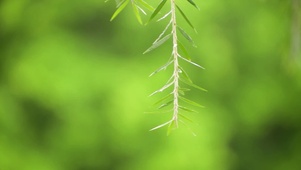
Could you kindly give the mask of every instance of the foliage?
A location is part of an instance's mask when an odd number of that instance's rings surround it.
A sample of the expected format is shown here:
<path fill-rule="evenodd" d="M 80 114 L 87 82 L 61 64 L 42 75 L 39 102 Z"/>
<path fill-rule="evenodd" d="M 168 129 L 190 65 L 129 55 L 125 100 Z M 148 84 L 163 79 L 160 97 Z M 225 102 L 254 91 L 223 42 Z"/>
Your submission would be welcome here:
<path fill-rule="evenodd" d="M 150 127 L 170 119 L 171 114 L 139 114 L 149 109 L 150 112 L 161 105 L 152 106 L 158 98 L 169 95 L 169 90 L 152 97 L 146 97 L 168 80 L 172 73 L 172 65 L 152 78 L 147 78 L 148 74 L 166 61 L 171 54 L 171 38 L 158 48 L 145 55 L 141 55 L 165 27 L 169 17 L 160 22 L 154 22 L 166 13 L 169 6 L 167 1 L 161 12 L 144 28 L 137 21 L 130 2 L 113 22 L 109 21 L 114 12 L 115 2 L 105 3 L 101 0 L 53 0 L 49 1 L 33 0 L 1 0 L 0 9 L 0 170 L 107 170 L 152 170 L 156 169 L 195 170 L 243 170 L 247 169 L 258 170 L 300 170 L 301 145 L 301 108 L 300 101 L 301 91 L 300 52 L 300 46 L 295 43 L 300 37 L 300 9 L 300 0 L 268 0 L 248 1 L 232 0 L 222 1 L 218 0 L 196 1 L 201 11 L 195 10 L 192 5 L 185 0 L 177 0 L 178 4 L 198 31 L 197 35 L 177 10 L 178 23 L 193 39 L 198 48 L 193 48 L 177 29 L 180 40 L 193 62 L 202 64 L 207 70 L 202 70 L 181 59 L 181 67 L 189 74 L 189 78 L 196 84 L 206 87 L 208 93 L 182 87 L 182 91 L 189 100 L 196 101 L 207 107 L 203 110 L 191 105 L 181 104 L 201 113 L 179 111 L 195 122 L 180 118 L 198 135 L 193 137 L 179 121 L 180 127 L 167 138 L 165 132 L 167 124 L 162 131 L 147 132 Z M 148 15 L 141 14 L 142 21 L 146 23 L 152 14 L 144 8 Z M 162 1 L 148 1 L 154 8 Z M 185 57 L 179 43 L 179 52 Z M 299 7 L 292 5 L 299 2 Z"/>
<path fill-rule="evenodd" d="M 180 85 L 180 82 L 188 86 L 204 91 L 206 91 L 205 89 L 198 86 L 190 79 L 187 73 L 180 64 L 180 59 L 190 64 L 200 68 L 205 69 L 199 65 L 192 61 L 185 47 L 178 38 L 178 30 L 182 36 L 192 44 L 192 46 L 195 46 L 194 42 L 191 37 L 184 29 L 180 27 L 177 21 L 177 17 L 176 10 L 179 12 L 189 26 L 196 32 L 195 28 L 191 22 L 186 15 L 177 4 L 175 0 L 170 0 L 170 9 L 159 19 L 156 21 L 161 21 L 169 18 L 168 24 L 156 40 L 152 44 L 144 53 L 145 54 L 157 48 L 168 41 L 171 37 L 172 41 L 172 51 L 171 58 L 162 66 L 151 74 L 150 77 L 161 71 L 166 70 L 169 66 L 173 65 L 173 73 L 164 86 L 150 95 L 151 96 L 158 93 L 164 92 L 169 89 L 173 87 L 173 90 L 169 94 L 158 101 L 155 105 L 159 105 L 158 109 L 166 108 L 171 105 L 173 114 L 172 119 L 162 124 L 151 129 L 151 131 L 162 127 L 168 125 L 168 129 L 167 134 L 169 134 L 172 129 L 178 127 L 178 122 L 182 122 L 185 126 L 184 120 L 187 121 L 187 120 L 191 121 L 191 119 L 183 115 L 185 113 L 179 113 L 179 110 L 186 112 L 197 112 L 189 108 L 183 106 L 180 101 L 191 105 L 199 107 L 203 107 L 203 106 L 195 102 L 185 98 L 185 93 L 183 89 L 190 90 Z M 125 8 L 130 1 L 131 1 L 134 12 L 137 19 L 140 24 L 142 24 L 140 13 L 146 14 L 146 13 L 141 6 L 153 12 L 146 24 L 150 22 L 160 13 L 162 13 L 162 8 L 166 5 L 167 0 L 162 0 L 159 4 L 155 9 L 150 5 L 146 2 L 142 0 L 124 0 L 120 2 L 116 0 L 117 8 L 111 19 L 111 21 Z M 196 8 L 199 9 L 195 2 L 191 0 L 187 0 L 187 2 Z M 180 53 L 180 49 L 181 51 L 183 54 Z"/>

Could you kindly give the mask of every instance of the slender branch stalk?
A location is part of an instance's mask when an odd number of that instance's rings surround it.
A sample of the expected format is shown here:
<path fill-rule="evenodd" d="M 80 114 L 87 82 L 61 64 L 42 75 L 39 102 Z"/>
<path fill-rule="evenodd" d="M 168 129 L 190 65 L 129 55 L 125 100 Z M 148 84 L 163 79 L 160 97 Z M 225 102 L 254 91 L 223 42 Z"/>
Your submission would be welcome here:
<path fill-rule="evenodd" d="M 176 5 L 175 0 L 171 0 L 171 14 L 172 30 L 173 48 L 173 50 L 172 55 L 173 53 L 174 69 L 173 73 L 174 81 L 174 86 L 173 93 L 174 97 L 173 106 L 173 116 L 172 120 L 175 122 L 175 126 L 178 127 L 178 121 L 179 103 L 178 104 L 179 96 L 179 91 L 178 93 L 179 87 L 179 72 L 178 53 L 178 44 L 177 31 L 176 12 Z"/>
<path fill-rule="evenodd" d="M 151 129 L 151 131 L 168 125 L 168 129 L 167 136 L 170 131 L 179 126 L 178 123 L 180 122 L 184 124 L 182 119 L 187 119 L 185 120 L 191 121 L 187 116 L 178 112 L 181 110 L 188 112 L 197 112 L 192 109 L 179 105 L 179 101 L 184 102 L 191 105 L 199 107 L 204 107 L 196 102 L 190 100 L 183 97 L 185 95 L 184 91 L 187 91 L 187 88 L 180 88 L 179 84 L 180 81 L 185 84 L 191 87 L 204 91 L 206 90 L 194 84 L 187 74 L 179 64 L 180 60 L 183 60 L 194 66 L 204 69 L 203 67 L 191 61 L 190 57 L 182 43 L 178 42 L 177 31 L 178 29 L 181 35 L 182 34 L 184 38 L 188 40 L 195 47 L 194 43 L 192 39 L 182 28 L 178 26 L 177 22 L 176 11 L 180 14 L 189 26 L 195 30 L 194 27 L 185 14 L 176 3 L 177 0 L 167 0 L 162 0 L 156 8 L 154 8 L 144 1 L 142 0 L 123 0 L 118 6 L 111 19 L 112 20 L 126 7 L 129 2 L 131 2 L 134 13 L 139 23 L 143 24 L 140 13 L 146 14 L 144 10 L 139 6 L 141 5 L 145 8 L 153 12 L 149 19 L 146 23 L 147 24 L 157 16 L 166 3 L 168 1 L 169 1 L 170 5 L 170 10 L 162 17 L 158 21 L 170 18 L 170 20 L 167 25 L 163 31 L 159 36 L 152 44 L 143 54 L 147 53 L 157 48 L 172 38 L 172 53 L 170 58 L 167 63 L 162 66 L 149 75 L 152 76 L 163 70 L 164 70 L 168 67 L 173 65 L 173 71 L 172 75 L 168 80 L 165 85 L 158 90 L 149 95 L 151 96 L 164 91 L 172 89 L 172 91 L 167 95 L 158 101 L 153 105 L 162 104 L 157 108 L 160 109 L 164 108 L 167 106 L 172 106 L 172 114 L 172 118 L 168 121 Z M 197 5 L 194 2 L 194 0 L 187 0 L 188 3 L 199 9 Z M 171 27 L 171 32 L 167 33 L 167 32 Z M 184 54 L 181 57 L 180 52 Z"/>

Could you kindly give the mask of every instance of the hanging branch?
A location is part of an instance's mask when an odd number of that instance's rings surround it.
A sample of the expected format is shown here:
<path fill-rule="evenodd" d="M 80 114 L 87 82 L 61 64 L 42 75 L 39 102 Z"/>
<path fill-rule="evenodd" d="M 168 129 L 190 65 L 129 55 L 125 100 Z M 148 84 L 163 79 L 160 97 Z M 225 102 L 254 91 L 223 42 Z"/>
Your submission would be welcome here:
<path fill-rule="evenodd" d="M 186 126 L 183 120 L 192 122 L 192 120 L 181 112 L 198 112 L 194 110 L 180 105 L 180 101 L 187 104 L 194 106 L 203 108 L 203 106 L 199 104 L 184 97 L 186 91 L 188 91 L 191 89 L 180 87 L 180 82 L 188 86 L 193 87 L 199 90 L 206 91 L 205 89 L 195 85 L 188 75 L 186 71 L 180 66 L 179 61 L 180 59 L 190 64 L 199 68 L 204 69 L 203 67 L 191 61 L 191 57 L 189 56 L 187 51 L 183 44 L 179 40 L 177 31 L 195 47 L 194 41 L 192 40 L 191 36 L 186 33 L 177 23 L 177 12 L 179 12 L 189 26 L 196 32 L 195 28 L 183 11 L 176 3 L 176 0 L 169 0 L 170 4 L 170 10 L 157 21 L 160 21 L 170 17 L 170 20 L 165 28 L 156 40 L 152 44 L 143 54 L 150 52 L 165 43 L 172 37 L 172 56 L 167 63 L 149 75 L 152 76 L 172 65 L 173 65 L 173 74 L 163 87 L 156 91 L 151 94 L 150 96 L 160 93 L 169 89 L 173 87 L 170 93 L 159 100 L 154 104 L 159 106 L 159 110 L 172 105 L 172 109 L 167 112 L 172 111 L 172 118 L 168 121 L 151 129 L 150 131 L 158 129 L 168 125 L 167 135 L 171 132 L 171 130 L 178 127 L 180 122 Z M 115 0 L 117 4 L 117 9 L 113 15 L 111 19 L 112 20 L 122 11 L 130 1 L 134 10 L 135 15 L 139 23 L 143 24 L 139 12 L 139 10 L 144 12 L 141 13 L 145 13 L 143 9 L 138 5 L 140 4 L 145 8 L 152 12 L 152 13 L 149 19 L 146 23 L 147 24 L 153 20 L 161 11 L 167 2 L 167 0 L 162 0 L 159 4 L 155 9 L 148 4 L 142 0 L 124 0 L 119 3 L 119 0 Z M 199 9 L 193 0 L 188 0 L 186 1 L 195 7 L 195 8 Z M 170 33 L 168 33 L 168 29 L 172 29 Z M 181 50 L 182 54 L 178 51 Z"/>

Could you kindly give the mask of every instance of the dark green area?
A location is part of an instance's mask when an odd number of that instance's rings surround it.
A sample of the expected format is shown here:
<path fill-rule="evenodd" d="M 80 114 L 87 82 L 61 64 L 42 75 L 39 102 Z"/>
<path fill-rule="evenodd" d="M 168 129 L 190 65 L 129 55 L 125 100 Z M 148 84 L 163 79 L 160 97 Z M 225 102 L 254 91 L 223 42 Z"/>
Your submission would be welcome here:
<path fill-rule="evenodd" d="M 147 54 L 142 54 L 163 30 L 167 21 L 157 23 L 153 21 L 146 26 L 140 26 L 129 4 L 112 23 L 110 19 L 116 9 L 114 1 L 105 4 L 102 0 L 71 0 L 1 0 L 0 5 L 0 170 L 153 170 L 158 169 L 193 170 L 298 170 L 301 166 L 301 55 L 300 51 L 301 9 L 299 0 L 249 0 L 245 1 L 233 0 L 221 1 L 216 0 L 194 1 L 201 11 L 185 1 L 178 4 L 197 30 L 196 35 L 179 13 L 179 24 L 193 39 L 198 48 L 189 47 L 190 43 L 184 37 L 181 41 L 194 61 L 207 69 L 203 70 L 182 62 L 183 67 L 197 85 L 206 88 L 209 92 L 201 92 L 195 89 L 185 92 L 187 98 L 202 104 L 207 108 L 194 107 L 199 113 L 182 113 L 193 120 L 195 124 L 187 122 L 188 126 L 197 134 L 195 138 L 183 124 L 167 137 L 165 128 L 150 132 L 148 130 L 170 119 L 172 114 L 145 114 L 161 96 L 155 96 L 150 98 L 146 97 L 164 84 L 170 76 L 171 69 L 148 78 L 149 74 L 168 61 L 172 46 L 169 41 L 161 47 Z M 155 6 L 159 4 L 158 0 L 149 2 Z M 170 5 L 168 1 L 164 10 Z M 147 21 L 147 17 L 142 18 Z"/>

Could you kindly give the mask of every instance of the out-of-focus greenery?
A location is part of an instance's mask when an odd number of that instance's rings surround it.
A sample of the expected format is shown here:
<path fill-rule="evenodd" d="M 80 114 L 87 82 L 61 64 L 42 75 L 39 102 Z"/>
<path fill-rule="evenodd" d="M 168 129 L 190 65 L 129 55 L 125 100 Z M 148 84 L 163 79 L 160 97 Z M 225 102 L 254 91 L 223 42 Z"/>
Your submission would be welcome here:
<path fill-rule="evenodd" d="M 301 167 L 301 103 L 300 44 L 292 48 L 300 37 L 300 31 L 291 28 L 301 23 L 300 7 L 293 8 L 293 2 L 298 5 L 299 0 L 250 0 L 246 1 L 232 0 L 223 1 L 215 0 L 195 1 L 202 10 L 198 11 L 188 4 L 181 3 L 182 8 L 198 30 L 198 34 L 190 32 L 198 48 L 188 48 L 193 60 L 207 68 L 203 71 L 189 66 L 185 66 L 192 78 L 198 84 L 208 89 L 207 93 L 195 91 L 186 94 L 191 98 L 207 107 L 198 114 L 189 114 L 196 124 L 187 124 L 198 135 L 194 137 L 186 127 L 182 126 L 167 137 L 165 128 L 149 133 L 149 129 L 167 120 L 171 116 L 166 114 L 143 114 L 152 109 L 152 103 L 160 97 L 147 98 L 149 94 L 164 84 L 169 75 L 168 71 L 151 78 L 147 75 L 167 61 L 172 47 L 165 45 L 149 54 L 141 55 L 164 28 L 165 23 L 153 22 L 144 27 L 137 22 L 129 6 L 112 22 L 108 22 L 115 9 L 114 1 L 105 4 L 102 0 L 53 0 L 49 1 L 33 0 L 1 0 L 0 5 L 0 170 L 99 170 L 105 169 L 120 170 L 152 170 L 156 169 L 191 170 L 296 170 Z M 148 2 L 155 6 L 159 1 Z M 185 29 L 185 23 L 179 19 Z"/>

